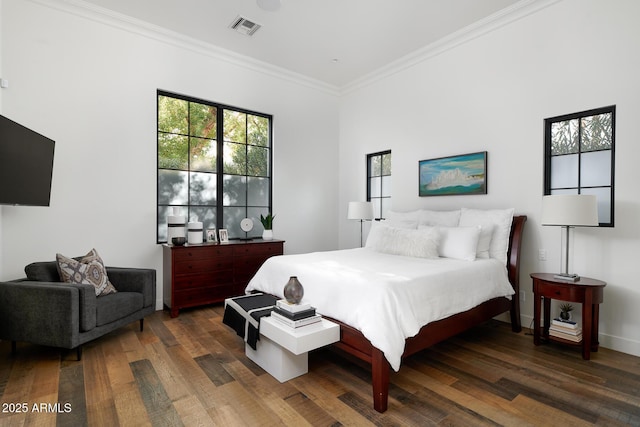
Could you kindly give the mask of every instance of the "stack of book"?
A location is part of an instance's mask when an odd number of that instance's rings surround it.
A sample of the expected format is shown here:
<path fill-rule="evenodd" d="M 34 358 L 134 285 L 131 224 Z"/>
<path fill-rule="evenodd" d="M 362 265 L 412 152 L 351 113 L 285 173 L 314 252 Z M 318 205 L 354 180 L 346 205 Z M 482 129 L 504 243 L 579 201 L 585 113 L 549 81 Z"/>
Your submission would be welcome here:
<path fill-rule="evenodd" d="M 577 323 L 569 320 L 565 320 L 558 318 L 553 319 L 549 329 L 549 335 L 555 337 L 574 342 L 578 343 L 582 341 L 582 332 L 581 328 L 577 324 Z"/>
<path fill-rule="evenodd" d="M 315 309 L 307 303 L 303 304 L 291 304 L 284 300 L 278 300 L 271 314 L 271 317 L 279 322 L 292 328 L 297 328 L 316 323 L 321 321 L 321 316 L 317 314 Z"/>

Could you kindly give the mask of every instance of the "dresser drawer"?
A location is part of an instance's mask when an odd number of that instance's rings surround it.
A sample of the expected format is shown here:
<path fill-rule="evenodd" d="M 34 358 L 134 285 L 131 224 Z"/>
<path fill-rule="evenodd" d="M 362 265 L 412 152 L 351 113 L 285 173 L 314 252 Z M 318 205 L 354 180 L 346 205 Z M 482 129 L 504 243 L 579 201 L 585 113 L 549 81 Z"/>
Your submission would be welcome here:
<path fill-rule="evenodd" d="M 173 281 L 173 286 L 175 290 L 179 290 L 198 287 L 202 288 L 207 287 L 223 287 L 233 283 L 233 270 L 229 269 L 230 270 L 224 270 L 212 273 L 199 273 L 180 275 L 175 275 Z"/>
<path fill-rule="evenodd" d="M 174 268 L 174 274 L 178 275 L 183 274 L 189 274 L 199 272 L 215 272 L 223 270 L 231 270 L 235 260 L 231 257 L 222 256 L 224 257 L 219 257 L 204 259 L 199 258 L 176 261 Z"/>
<path fill-rule="evenodd" d="M 196 288 L 178 291 L 174 292 L 173 303 L 178 307 L 189 307 L 213 303 L 222 301 L 229 296 L 234 294 L 235 287 L 230 283 L 229 285 L 224 286 L 200 288 Z"/>
<path fill-rule="evenodd" d="M 175 250 L 174 257 L 174 261 L 177 263 L 190 260 L 210 260 L 219 257 L 233 257 L 233 249 L 231 246 L 217 245 L 211 245 L 209 246 L 198 246 L 179 248 L 173 249 Z"/>
<path fill-rule="evenodd" d="M 269 256 L 282 254 L 282 242 L 276 242 L 272 243 L 263 243 L 247 244 L 235 245 L 233 248 L 233 252 L 234 256 L 255 255 L 260 255 Z"/>

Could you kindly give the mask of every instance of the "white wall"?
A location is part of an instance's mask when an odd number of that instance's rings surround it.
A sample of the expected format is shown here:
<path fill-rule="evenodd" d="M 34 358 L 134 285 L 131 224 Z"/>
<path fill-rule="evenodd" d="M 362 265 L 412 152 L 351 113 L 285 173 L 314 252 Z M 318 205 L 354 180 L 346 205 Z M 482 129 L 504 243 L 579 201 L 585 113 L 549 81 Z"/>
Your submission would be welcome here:
<path fill-rule="evenodd" d="M 2 27 L 2 77 L 11 79 L 11 87 L 3 93 L 3 114 L 55 140 L 56 145 L 51 207 L 4 207 L 1 218 L 2 248 L 2 279 L 22 278 L 24 266 L 33 261 L 54 259 L 57 252 L 73 256 L 83 254 L 95 247 L 108 265 L 157 268 L 158 284 L 162 283 L 161 247 L 156 243 L 156 92 L 158 88 L 274 115 L 274 236 L 286 240 L 285 251 L 291 253 L 337 248 L 337 178 L 327 168 L 336 163 L 338 148 L 338 97 L 327 88 L 290 77 L 276 77 L 272 70 L 262 70 L 254 63 L 246 67 L 208 53 L 200 46 L 149 31 L 55 0 L 39 1 L 3 0 Z M 158 303 L 163 299 L 158 286 Z"/>
<path fill-rule="evenodd" d="M 403 211 L 419 208 L 442 209 L 465 207 L 493 208 L 514 207 L 517 213 L 527 215 L 520 287 L 527 292 L 522 311 L 524 326 L 531 324 L 533 308 L 530 272 L 560 272 L 560 228 L 540 227 L 540 208 L 543 189 L 543 120 L 548 117 L 615 104 L 617 108 L 616 145 L 616 226 L 612 229 L 578 229 L 573 244 L 573 270 L 585 276 L 597 278 L 608 282 L 600 314 L 600 342 L 604 346 L 640 356 L 640 290 L 636 276 L 635 259 L 640 250 L 640 195 L 638 191 L 640 146 L 634 134 L 640 112 L 640 27 L 637 22 L 640 11 L 640 2 L 632 0 L 564 0 L 510 22 L 499 25 L 491 32 L 435 54 L 425 53 L 424 60 L 385 77 L 371 80 L 348 92 L 340 103 L 340 247 L 350 247 L 358 245 L 357 225 L 346 220 L 346 207 L 349 200 L 364 200 L 365 154 L 386 149 L 392 149 L 393 209 Z M 488 150 L 488 195 L 418 198 L 418 160 Z M 548 250 L 547 262 L 537 261 L 538 248 Z"/>

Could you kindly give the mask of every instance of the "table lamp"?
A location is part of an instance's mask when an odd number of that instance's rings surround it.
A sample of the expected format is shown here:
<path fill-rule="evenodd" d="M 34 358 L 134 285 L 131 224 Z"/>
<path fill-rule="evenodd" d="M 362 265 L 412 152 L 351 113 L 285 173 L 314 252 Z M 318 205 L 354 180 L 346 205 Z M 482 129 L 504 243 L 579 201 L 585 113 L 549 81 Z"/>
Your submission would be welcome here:
<path fill-rule="evenodd" d="M 564 272 L 555 276 L 556 278 L 571 281 L 578 281 L 581 277 L 576 274 L 570 274 L 568 269 L 569 259 L 569 229 L 578 226 L 598 226 L 597 200 L 595 195 L 549 195 L 543 197 L 542 206 L 542 217 L 541 224 L 547 226 L 560 226 L 566 228 L 565 260 Z"/>
<path fill-rule="evenodd" d="M 355 220 L 360 220 L 361 248 L 363 245 L 363 221 L 373 219 L 373 204 L 370 202 L 364 202 L 355 201 L 349 202 L 348 209 L 348 219 Z"/>

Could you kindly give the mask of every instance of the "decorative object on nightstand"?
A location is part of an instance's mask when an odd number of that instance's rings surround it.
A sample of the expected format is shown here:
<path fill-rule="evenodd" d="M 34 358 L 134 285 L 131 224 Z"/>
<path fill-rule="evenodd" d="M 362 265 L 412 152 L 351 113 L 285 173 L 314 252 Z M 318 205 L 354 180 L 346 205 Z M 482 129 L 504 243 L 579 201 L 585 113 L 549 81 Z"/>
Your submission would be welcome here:
<path fill-rule="evenodd" d="M 273 219 L 276 217 L 270 213 L 269 212 L 266 216 L 260 215 L 260 220 L 264 228 L 263 234 L 262 235 L 262 239 L 265 240 L 272 240 L 273 238 L 273 230 L 272 232 Z"/>
<path fill-rule="evenodd" d="M 348 219 L 353 220 L 359 220 L 360 222 L 361 248 L 363 245 L 363 222 L 367 220 L 371 220 L 374 218 L 373 209 L 373 204 L 370 202 L 365 202 L 353 201 L 349 202 L 348 209 Z"/>
<path fill-rule="evenodd" d="M 298 280 L 297 276 L 291 276 L 289 280 L 285 286 L 283 291 L 286 301 L 291 304 L 299 304 L 303 297 L 304 293 L 304 289 L 302 285 Z"/>
<path fill-rule="evenodd" d="M 580 280 L 580 276 L 576 274 L 569 274 L 569 230 L 574 227 L 581 226 L 598 226 L 597 198 L 593 195 L 549 195 L 543 197 L 542 204 L 542 225 L 553 226 L 561 226 L 566 229 L 565 248 L 565 261 L 564 270 L 561 274 L 557 274 L 556 278 L 561 280 L 574 281 Z"/>
<path fill-rule="evenodd" d="M 567 303 L 564 303 L 560 305 L 560 311 L 561 309 L 560 315 L 560 319 L 564 320 L 565 321 L 570 321 L 571 319 L 571 312 L 574 308 L 571 304 Z"/>

